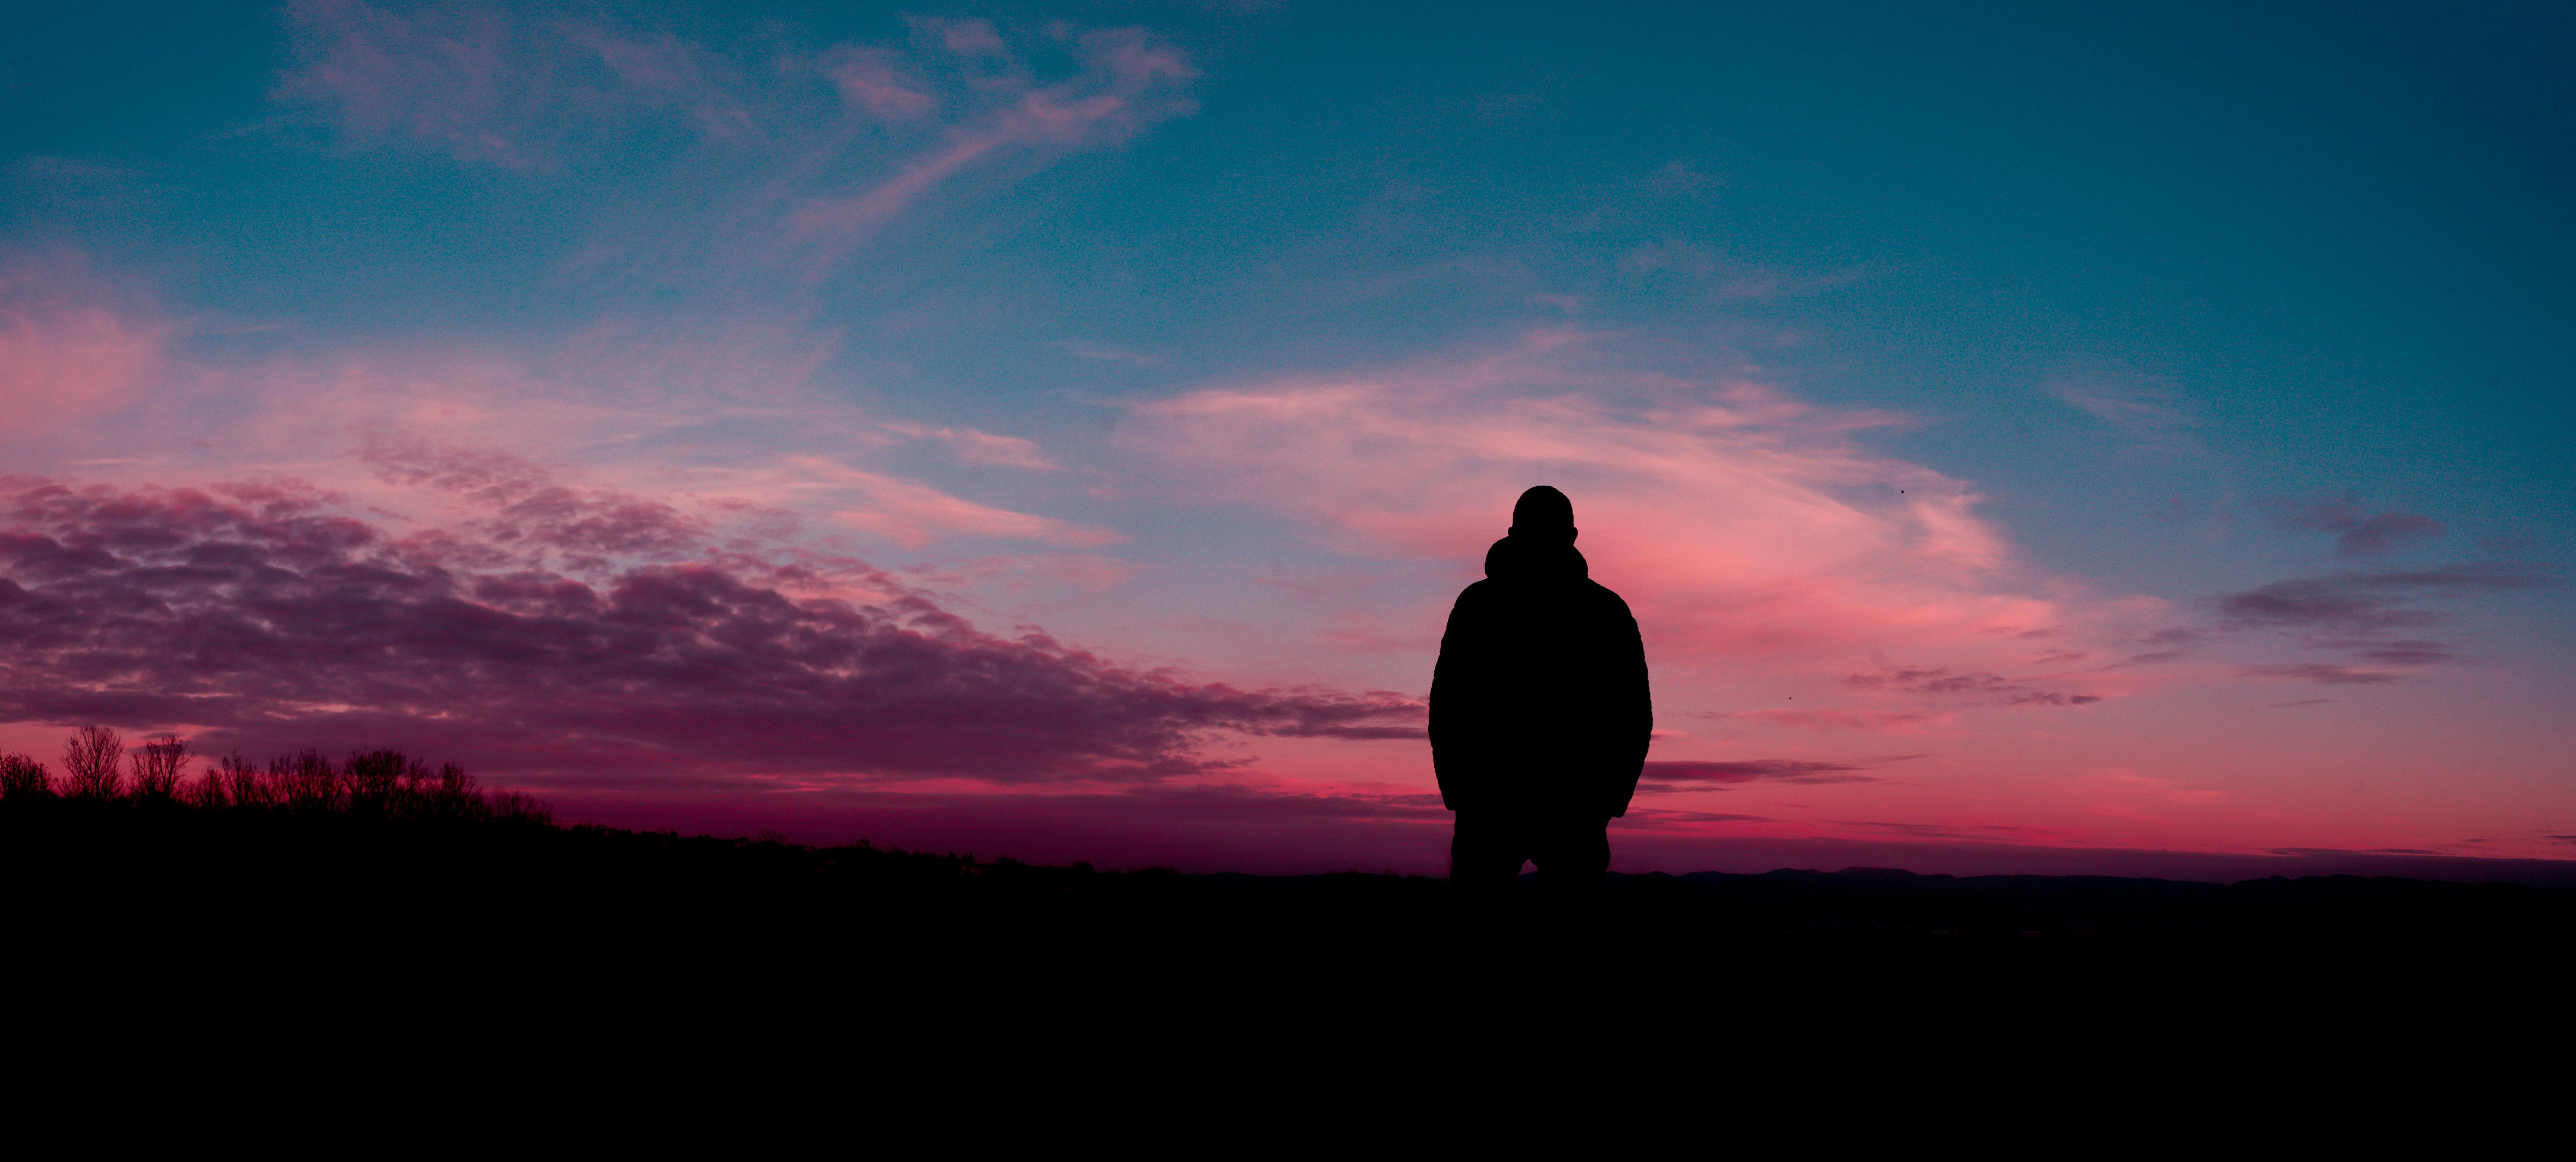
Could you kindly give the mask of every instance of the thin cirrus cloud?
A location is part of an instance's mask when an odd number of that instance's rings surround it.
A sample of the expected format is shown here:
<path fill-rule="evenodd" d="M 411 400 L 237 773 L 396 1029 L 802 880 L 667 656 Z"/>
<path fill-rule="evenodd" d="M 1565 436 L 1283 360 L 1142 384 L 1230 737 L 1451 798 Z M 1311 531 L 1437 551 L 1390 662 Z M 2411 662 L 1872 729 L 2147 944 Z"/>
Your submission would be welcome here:
<path fill-rule="evenodd" d="M 207 749 L 396 744 L 441 748 L 503 772 L 585 774 L 637 786 L 752 785 L 770 778 L 967 779 L 998 785 L 1075 781 L 1145 782 L 1216 771 L 1200 745 L 1213 732 L 1361 739 L 1418 737 L 1421 705 L 1400 695 L 1304 689 L 1246 690 L 1125 667 L 1034 633 L 1008 639 L 982 632 L 889 577 L 876 578 L 885 600 L 867 604 L 799 594 L 797 568 L 754 569 L 718 558 L 613 566 L 590 578 L 528 565 L 519 546 L 470 530 L 390 531 L 308 489 L 282 485 L 127 490 L 20 480 L 0 500 L 0 720 L 65 722 L 99 720 L 190 728 Z M 598 547 L 579 522 L 537 521 L 517 527 L 579 553 Z M 526 499 L 506 485 L 487 502 L 505 513 Z"/>
<path fill-rule="evenodd" d="M 790 457 L 790 462 L 820 480 L 858 495 L 862 502 L 832 514 L 839 523 L 868 531 L 910 548 L 920 548 L 947 535 L 1034 540 L 1067 547 L 1092 548 L 1121 542 L 1127 538 L 1113 530 L 1003 509 L 965 499 L 922 483 L 838 464 L 820 457 Z"/>
<path fill-rule="evenodd" d="M 2277 523 L 2285 528 L 2334 534 L 2337 555 L 2348 558 L 2380 557 L 2424 544 L 2440 537 L 2445 530 L 2441 522 L 2393 508 L 2372 513 L 2349 491 L 2294 502 L 2281 500 L 2270 505 Z"/>
<path fill-rule="evenodd" d="M 1068 341 L 1059 345 L 1067 354 L 1080 359 L 1105 362 L 1124 362 L 1143 368 L 1163 368 L 1170 362 L 1163 357 L 1111 346 L 1080 341 Z"/>
<path fill-rule="evenodd" d="M 1760 759 L 1717 761 L 1650 761 L 1645 764 L 1639 790 L 1646 793 L 1674 793 L 1710 790 L 1744 783 L 1767 782 L 1801 785 L 1823 785 L 1878 782 L 1877 777 L 1862 773 L 1879 765 L 1923 756 L 1907 755 L 1881 759 L 1846 762 L 1781 759 Z"/>
<path fill-rule="evenodd" d="M 2168 444 L 2187 443 L 2189 430 L 2199 426 L 2199 419 L 2186 404 L 2169 392 L 2143 385 L 2112 380 L 2098 380 L 2077 385 L 2060 385 L 2055 393 L 2062 401 L 2108 425 L 2144 442 Z"/>
<path fill-rule="evenodd" d="M 1074 74 L 1051 84 L 1039 84 L 991 24 L 983 21 L 932 21 L 916 18 L 916 26 L 932 32 L 951 58 L 988 66 L 968 89 L 978 107 L 957 117 L 937 145 L 900 161 L 892 175 L 855 191 L 810 197 L 793 218 L 799 232 L 827 253 L 846 248 L 864 231 L 893 216 L 926 191 L 980 162 L 1017 156 L 1037 158 L 1118 144 L 1158 122 L 1197 111 L 1186 87 L 1199 75 L 1184 54 L 1142 29 L 1059 31 L 1049 47 L 1074 59 Z M 865 67 L 835 72 L 836 79 L 857 76 L 856 100 L 879 117 L 892 105 L 909 120 L 918 107 L 904 93 L 929 99 L 904 87 L 889 69 Z"/>
<path fill-rule="evenodd" d="M 493 6 L 433 5 L 399 12 L 351 0 L 299 0 L 286 6 L 296 64 L 281 78 L 272 95 L 280 105 L 324 122 L 345 142 L 399 141 L 449 152 L 460 160 L 523 169 L 556 165 L 552 141 L 558 139 L 567 96 L 546 58 L 554 37 L 515 22 L 505 10 Z"/>
<path fill-rule="evenodd" d="M 1715 716 L 1721 718 L 1740 718 L 1780 726 L 1817 731 L 1900 732 L 1943 727 L 1958 718 L 1958 712 L 1894 711 L 1827 709 L 1804 710 L 1778 707 Z"/>
<path fill-rule="evenodd" d="M 2401 570 L 2291 579 L 2226 596 L 2217 605 L 2231 627 L 2331 631 L 2355 635 L 2374 635 L 2388 630 L 2436 624 L 2446 615 L 2414 603 L 2420 600 L 2528 590 L 2551 584 L 2555 574 L 2541 567 L 2513 562 L 2474 562 L 2421 570 Z"/>
<path fill-rule="evenodd" d="M 404 147 L 441 151 L 466 164 L 576 172 L 598 164 L 631 174 L 637 161 L 621 152 L 650 147 L 647 129 L 677 120 L 733 166 L 691 165 L 697 179 L 724 187 L 712 202 L 769 223 L 814 279 L 926 193 L 979 166 L 1039 166 L 1070 153 L 1118 146 L 1158 123 L 1197 111 L 1188 89 L 1199 74 L 1185 53 L 1143 28 L 1082 29 L 1058 20 L 1030 33 L 1001 30 L 988 21 L 909 17 L 909 43 L 776 48 L 740 59 L 673 36 L 498 4 L 446 4 L 396 11 L 351 0 L 300 0 L 289 8 L 294 64 L 273 89 L 281 129 L 320 128 L 345 148 Z"/>
<path fill-rule="evenodd" d="M 2557 581 L 2555 570 L 2519 562 L 2472 562 L 2419 570 L 2392 570 L 2289 579 L 2218 598 L 2215 604 L 2227 629 L 2272 631 L 2298 646 L 2333 654 L 2331 662 L 2262 663 L 2239 668 L 2244 677 L 2297 680 L 2326 685 L 2381 685 L 2396 682 L 2406 671 L 2467 661 L 2457 642 L 2422 636 L 2456 620 L 2455 615 L 2426 603 L 2540 589 Z"/>
<path fill-rule="evenodd" d="M 911 423 L 890 423 L 882 426 L 886 432 L 912 440 L 936 442 L 947 446 L 960 461 L 971 464 L 1001 466 L 1037 471 L 1055 471 L 1061 466 L 1034 442 L 1024 438 L 995 435 L 972 428 L 945 427 L 935 428 Z"/>
<path fill-rule="evenodd" d="M 934 112 L 942 102 L 928 90 L 930 86 L 892 51 L 881 47 L 839 46 L 825 55 L 824 69 L 847 99 L 871 116 L 887 122 L 907 122 Z"/>
<path fill-rule="evenodd" d="M 1958 672 L 1946 667 L 1887 667 L 1873 673 L 1846 675 L 1844 684 L 1855 689 L 1899 691 L 1919 694 L 1983 696 L 2011 706 L 2083 706 L 2103 700 L 2097 695 L 2035 689 L 2023 681 L 1981 671 Z"/>

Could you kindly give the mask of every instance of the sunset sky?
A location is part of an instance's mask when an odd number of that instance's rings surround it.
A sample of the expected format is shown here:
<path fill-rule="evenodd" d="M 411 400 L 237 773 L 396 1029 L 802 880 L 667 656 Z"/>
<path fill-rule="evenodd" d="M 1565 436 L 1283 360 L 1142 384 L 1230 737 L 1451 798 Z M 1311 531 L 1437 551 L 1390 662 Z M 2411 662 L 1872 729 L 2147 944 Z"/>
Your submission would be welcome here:
<path fill-rule="evenodd" d="M 1448 837 L 1420 727 L 1442 620 L 1529 484 L 1569 493 L 1592 571 L 1639 615 L 1658 727 L 1644 791 L 1611 836 L 1626 870 L 1890 862 L 1930 869 L 2135 867 L 2139 851 L 2239 856 L 2312 850 L 2576 858 L 2576 343 L 2576 13 L 2565 6 L 1122 4 L 1059 8 L 809 4 L 313 4 L 10 4 L 0 53 L 0 747 L 51 760 L 77 724 L 188 735 L 202 754 L 399 746 L 548 798 L 566 819 L 1200 869 L 1437 871 Z"/>

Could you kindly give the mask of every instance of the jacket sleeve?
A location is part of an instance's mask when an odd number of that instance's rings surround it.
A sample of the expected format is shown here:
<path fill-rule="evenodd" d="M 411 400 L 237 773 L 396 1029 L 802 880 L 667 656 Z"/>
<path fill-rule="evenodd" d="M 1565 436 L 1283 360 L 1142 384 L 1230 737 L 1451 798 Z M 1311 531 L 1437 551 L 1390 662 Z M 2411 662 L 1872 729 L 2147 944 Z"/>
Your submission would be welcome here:
<path fill-rule="evenodd" d="M 1613 712 L 1616 721 L 1614 741 L 1618 746 L 1608 814 L 1623 817 L 1633 798 L 1651 742 L 1653 722 L 1649 676 L 1639 627 L 1624 601 L 1617 601 L 1617 622 L 1620 626 L 1612 685 L 1616 692 Z"/>
<path fill-rule="evenodd" d="M 1455 812 L 1473 793 L 1475 757 L 1483 741 L 1482 714 L 1487 700 L 1483 689 L 1486 670 L 1481 657 L 1483 645 L 1479 595 L 1472 585 L 1456 601 L 1445 628 L 1429 696 L 1427 732 L 1432 749 L 1435 772 L 1445 807 Z"/>

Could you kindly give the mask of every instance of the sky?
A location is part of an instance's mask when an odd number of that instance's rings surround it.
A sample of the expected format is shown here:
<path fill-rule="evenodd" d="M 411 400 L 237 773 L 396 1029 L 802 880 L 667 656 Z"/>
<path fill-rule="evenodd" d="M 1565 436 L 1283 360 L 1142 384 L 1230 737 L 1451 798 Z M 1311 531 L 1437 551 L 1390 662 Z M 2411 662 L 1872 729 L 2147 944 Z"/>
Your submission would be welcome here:
<path fill-rule="evenodd" d="M 2575 280 L 2576 14 L 2553 5 L 1358 5 L 370 4 L 8 5 L 0 115 L 0 747 L 50 758 L 77 724 L 185 735 L 202 755 L 401 747 L 547 798 L 570 820 L 1214 870 L 1438 870 L 1448 841 L 1421 721 L 1443 618 L 1530 484 L 1570 494 L 1591 571 L 1639 616 L 1658 724 L 1642 792 L 1611 837 L 1626 871 L 1877 863 L 1926 870 L 2150 870 L 2261 856 L 2576 858 L 2576 531 Z"/>

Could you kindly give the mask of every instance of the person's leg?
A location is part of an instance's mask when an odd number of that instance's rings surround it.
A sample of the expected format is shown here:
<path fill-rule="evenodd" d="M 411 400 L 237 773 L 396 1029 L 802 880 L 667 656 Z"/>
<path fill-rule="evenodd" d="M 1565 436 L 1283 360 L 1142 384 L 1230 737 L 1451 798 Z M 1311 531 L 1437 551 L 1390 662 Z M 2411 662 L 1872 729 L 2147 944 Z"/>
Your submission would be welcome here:
<path fill-rule="evenodd" d="M 1603 887 L 1610 855 L 1606 834 L 1607 821 L 1583 817 L 1569 820 L 1551 821 L 1534 856 L 1542 885 L 1553 894 L 1588 894 Z"/>
<path fill-rule="evenodd" d="M 1509 818 L 1490 812 L 1459 811 L 1455 818 L 1449 879 L 1453 892 L 1462 896 L 1497 896 L 1507 894 L 1516 884 L 1527 853 L 1521 829 Z"/>

